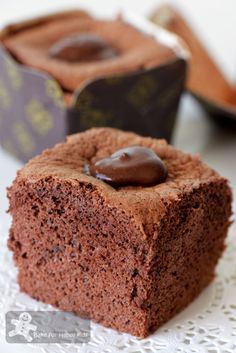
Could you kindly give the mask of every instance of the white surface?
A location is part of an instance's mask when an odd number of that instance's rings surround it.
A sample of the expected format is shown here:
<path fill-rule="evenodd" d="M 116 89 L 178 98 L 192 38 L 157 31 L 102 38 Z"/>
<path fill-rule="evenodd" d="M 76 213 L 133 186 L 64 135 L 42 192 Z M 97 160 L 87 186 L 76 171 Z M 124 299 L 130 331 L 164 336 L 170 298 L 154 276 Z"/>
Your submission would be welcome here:
<path fill-rule="evenodd" d="M 235 247 L 236 239 L 234 227 L 229 238 L 230 245 L 219 267 L 217 279 L 190 307 L 159 330 L 152 337 L 142 341 L 137 340 L 127 335 L 123 335 L 103 328 L 97 325 L 93 325 L 93 341 L 81 351 L 79 346 L 75 347 L 71 346 L 69 351 L 96 352 L 109 352 L 169 352 L 205 352 L 209 353 L 236 352 L 236 264 Z M 204 113 L 198 105 L 188 97 L 184 97 L 181 107 L 174 142 L 177 147 L 189 152 L 200 153 L 205 161 L 230 180 L 232 186 L 236 191 L 236 135 L 232 133 L 225 133 L 218 129 L 205 117 Z M 35 302 L 25 295 L 19 293 L 16 281 L 16 272 L 12 265 L 11 256 L 6 248 L 7 233 L 10 221 L 9 216 L 4 213 L 7 208 L 7 202 L 5 195 L 6 186 L 10 185 L 20 164 L 0 149 L 0 257 L 1 261 L 0 272 L 0 352 L 8 353 L 19 352 L 27 352 L 32 349 L 32 345 L 13 345 L 5 343 L 4 332 L 4 318 L 3 313 L 11 308 L 45 308 L 45 305 Z M 179 4 L 194 21 L 194 26 L 200 29 L 202 37 L 209 45 L 213 53 L 217 55 L 223 69 L 232 78 L 235 71 L 236 47 L 234 24 L 235 20 L 236 4 L 235 0 L 217 1 L 210 1 L 184 0 L 180 1 L 171 1 Z M 42 11 L 46 12 L 48 8 L 57 9 L 71 2 L 55 0 L 50 2 L 45 0 L 37 1 L 17 1 L 9 0 L 4 3 L 0 0 L 0 25 L 19 17 L 33 14 L 38 14 Z M 83 4 L 98 11 L 108 14 L 121 7 L 122 3 L 119 1 L 92 0 L 73 2 L 74 6 Z M 148 13 L 159 1 L 142 2 L 126 0 L 125 9 L 134 10 L 140 13 Z M 64 347 L 43 345 L 39 347 L 34 347 L 34 351 L 54 352 L 65 352 Z"/>

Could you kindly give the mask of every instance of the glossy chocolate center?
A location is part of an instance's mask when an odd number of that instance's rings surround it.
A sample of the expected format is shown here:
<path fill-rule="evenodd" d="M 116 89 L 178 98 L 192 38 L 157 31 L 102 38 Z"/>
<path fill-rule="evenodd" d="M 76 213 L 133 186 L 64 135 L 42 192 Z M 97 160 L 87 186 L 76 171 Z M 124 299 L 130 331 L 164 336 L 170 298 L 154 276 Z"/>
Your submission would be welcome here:
<path fill-rule="evenodd" d="M 166 179 L 168 174 L 166 166 L 153 150 L 145 147 L 137 146 L 129 147 L 118 150 L 109 157 L 97 161 L 90 166 L 90 174 L 98 179 L 115 186 L 135 185 L 146 186 L 152 186 L 164 182 Z"/>
<path fill-rule="evenodd" d="M 90 33 L 80 33 L 65 38 L 59 41 L 52 46 L 49 50 L 49 55 L 54 58 L 59 59 L 64 61 L 75 62 L 94 61 L 103 60 L 115 57 L 118 55 L 118 51 L 112 47 L 104 40 L 100 37 L 94 34 Z"/>

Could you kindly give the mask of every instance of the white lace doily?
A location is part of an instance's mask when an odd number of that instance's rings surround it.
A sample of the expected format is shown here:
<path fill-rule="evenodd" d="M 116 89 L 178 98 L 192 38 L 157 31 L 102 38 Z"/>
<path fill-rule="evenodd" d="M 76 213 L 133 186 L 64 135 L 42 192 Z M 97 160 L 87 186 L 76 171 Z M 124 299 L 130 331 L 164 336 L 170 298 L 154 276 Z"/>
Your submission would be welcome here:
<path fill-rule="evenodd" d="M 39 344 L 21 345 L 17 352 L 29 352 L 27 351 L 50 353 L 58 352 L 62 353 L 67 352 L 98 353 L 154 353 L 158 352 L 163 353 L 231 353 L 236 352 L 236 228 L 235 224 L 231 228 L 227 243 L 227 249 L 218 267 L 217 276 L 214 282 L 186 309 L 158 330 L 151 336 L 145 339 L 141 340 L 126 334 L 119 333 L 110 329 L 106 329 L 99 325 L 92 323 L 91 339 L 89 343 L 81 345 L 49 344 Z M 36 301 L 24 294 L 19 292 L 19 288 L 16 280 L 16 270 L 13 265 L 11 253 L 7 250 L 6 242 L 10 220 L 8 216 L 4 216 L 0 224 L 0 257 L 1 261 L 0 272 L 0 338 L 2 342 L 5 341 L 5 312 L 12 310 L 45 310 L 52 309 L 52 307 Z M 17 344 L 11 344 L 12 348 L 11 352 L 16 351 Z"/>

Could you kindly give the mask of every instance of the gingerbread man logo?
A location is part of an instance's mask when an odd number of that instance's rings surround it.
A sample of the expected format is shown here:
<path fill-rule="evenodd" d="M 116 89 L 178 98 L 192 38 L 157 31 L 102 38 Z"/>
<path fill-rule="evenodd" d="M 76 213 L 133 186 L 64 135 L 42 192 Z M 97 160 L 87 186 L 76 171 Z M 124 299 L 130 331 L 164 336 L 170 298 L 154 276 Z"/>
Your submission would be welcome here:
<path fill-rule="evenodd" d="M 27 342 L 31 342 L 33 338 L 30 335 L 29 331 L 36 331 L 37 327 L 37 326 L 30 323 L 32 319 L 31 315 L 29 313 L 25 312 L 24 312 L 19 315 L 19 320 L 13 319 L 11 320 L 11 324 L 15 325 L 15 329 L 9 332 L 9 337 L 14 337 L 12 336 L 20 335 L 24 337 L 25 338 Z"/>

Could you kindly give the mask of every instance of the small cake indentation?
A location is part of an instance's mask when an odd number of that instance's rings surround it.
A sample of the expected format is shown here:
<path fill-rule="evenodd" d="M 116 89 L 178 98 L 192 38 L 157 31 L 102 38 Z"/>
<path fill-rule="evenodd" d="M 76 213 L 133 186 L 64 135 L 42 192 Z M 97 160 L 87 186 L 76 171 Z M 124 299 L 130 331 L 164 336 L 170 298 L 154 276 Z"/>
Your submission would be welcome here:
<path fill-rule="evenodd" d="M 97 61 L 109 59 L 116 57 L 118 55 L 118 51 L 109 44 L 102 38 L 97 35 L 92 33 L 85 33 L 75 34 L 62 39 L 55 43 L 49 50 L 49 56 L 60 60 L 72 62 L 80 62 Z"/>

